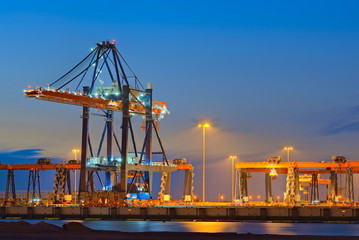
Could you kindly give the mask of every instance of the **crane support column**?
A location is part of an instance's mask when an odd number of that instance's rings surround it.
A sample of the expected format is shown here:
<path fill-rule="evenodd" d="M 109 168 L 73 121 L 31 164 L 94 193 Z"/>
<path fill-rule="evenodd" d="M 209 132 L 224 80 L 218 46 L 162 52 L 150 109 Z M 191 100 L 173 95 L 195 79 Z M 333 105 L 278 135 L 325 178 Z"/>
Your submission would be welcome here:
<path fill-rule="evenodd" d="M 124 198 L 127 193 L 127 169 L 128 147 L 129 125 L 129 120 L 130 116 L 129 111 L 129 100 L 130 90 L 129 85 L 123 85 L 123 101 L 122 99 L 123 105 L 122 130 L 121 155 L 121 183 L 120 181 L 121 191 Z"/>
<path fill-rule="evenodd" d="M 319 202 L 319 194 L 318 175 L 317 173 L 313 173 L 312 175 L 311 192 L 311 203 L 314 203 Z"/>
<path fill-rule="evenodd" d="M 337 176 L 337 172 L 332 170 L 331 169 L 330 176 L 331 183 L 330 187 L 329 200 L 333 202 L 335 202 L 337 201 L 338 187 Z"/>
<path fill-rule="evenodd" d="M 113 132 L 113 111 L 107 111 L 106 121 L 107 137 L 107 156 L 108 162 L 111 166 L 113 163 L 113 152 L 112 148 L 113 144 L 112 140 Z M 116 175 L 115 172 L 106 172 L 106 189 L 108 190 L 112 190 L 112 187 L 115 183 L 115 179 Z"/>
<path fill-rule="evenodd" d="M 240 175 L 239 177 L 240 172 L 239 169 L 235 168 L 234 169 L 234 196 L 233 200 L 235 201 L 240 199 L 240 183 L 239 185 Z"/>
<path fill-rule="evenodd" d="M 153 122 L 152 115 L 152 91 L 153 91 L 151 82 L 150 84 L 149 82 L 147 85 L 146 94 L 147 92 L 146 100 L 147 98 L 146 105 L 146 131 L 147 135 L 146 139 L 145 156 L 145 160 L 146 164 L 151 164 L 152 160 L 152 120 Z M 151 192 L 152 190 L 150 181 L 148 172 L 144 172 L 144 177 L 146 182 L 149 187 L 148 191 Z"/>
<path fill-rule="evenodd" d="M 166 197 L 169 196 L 170 196 L 170 191 L 171 173 L 169 172 L 162 172 L 161 180 L 160 191 L 158 194 L 161 202 L 168 201 L 171 199 Z"/>
<path fill-rule="evenodd" d="M 87 190 L 87 181 L 86 183 L 87 177 L 87 172 L 86 168 L 87 154 L 88 134 L 89 124 L 89 107 L 84 106 L 83 108 L 82 123 L 82 135 L 81 156 L 81 167 L 80 171 L 79 188 L 79 199 L 81 199 L 81 194 L 88 191 Z M 83 89 L 83 94 L 86 95 L 88 94 L 89 88 L 88 86 L 84 86 Z"/>
<path fill-rule="evenodd" d="M 272 179 L 270 175 L 268 174 L 270 173 L 265 173 L 265 185 L 266 201 L 267 203 L 271 203 L 273 202 L 272 185 Z"/>
<path fill-rule="evenodd" d="M 11 205 L 15 203 L 16 199 L 16 195 L 15 180 L 15 176 L 13 168 L 8 170 L 7 181 L 5 197 L 5 204 L 7 205 Z"/>
<path fill-rule="evenodd" d="M 148 190 L 151 198 L 152 198 L 153 181 L 153 173 L 154 172 L 150 171 L 148 173 L 149 179 L 148 189 L 149 188 Z"/>
<path fill-rule="evenodd" d="M 148 135 L 147 136 L 146 142 L 145 157 L 146 164 L 150 164 L 152 160 L 152 120 L 153 122 L 152 115 L 152 84 L 150 83 L 149 82 L 146 90 L 147 94 L 146 109 L 146 131 Z"/>
<path fill-rule="evenodd" d="M 353 203 L 354 201 L 354 187 L 353 182 L 353 169 L 349 167 L 347 168 L 346 169 L 345 189 L 345 201 L 349 203 Z"/>
<path fill-rule="evenodd" d="M 240 190 L 239 193 L 239 197 L 240 201 L 245 202 L 249 201 L 248 200 L 248 187 L 247 176 L 247 172 L 242 171 L 239 169 L 238 168 L 239 174 L 239 179 L 240 177 L 239 183 L 240 187 L 239 185 Z"/>
<path fill-rule="evenodd" d="M 64 166 L 60 166 L 56 168 L 56 172 L 54 180 L 54 186 L 53 184 L 54 190 L 53 195 L 54 203 L 60 203 L 62 204 L 65 200 L 65 195 L 72 195 L 71 190 L 70 170 L 63 167 Z M 67 192 L 66 190 L 67 187 Z"/>
<path fill-rule="evenodd" d="M 300 201 L 299 188 L 299 178 L 298 169 L 293 167 L 289 167 L 288 170 L 288 172 L 286 180 L 286 186 L 285 199 L 284 199 L 286 203 L 294 203 Z"/>
<path fill-rule="evenodd" d="M 168 172 L 167 175 L 165 189 L 165 193 L 168 195 L 172 194 L 171 193 L 171 177 L 172 173 L 170 172 Z"/>
<path fill-rule="evenodd" d="M 27 201 L 30 202 L 35 199 L 37 199 L 40 201 L 41 201 L 41 197 L 40 182 L 40 177 L 39 170 L 29 170 L 28 184 L 27 195 Z"/>
<path fill-rule="evenodd" d="M 189 201 L 193 201 L 194 200 L 193 197 L 194 197 L 193 192 L 193 179 L 194 175 L 193 168 L 191 169 L 187 169 L 185 170 L 184 179 L 184 185 L 183 200 L 187 202 Z"/>

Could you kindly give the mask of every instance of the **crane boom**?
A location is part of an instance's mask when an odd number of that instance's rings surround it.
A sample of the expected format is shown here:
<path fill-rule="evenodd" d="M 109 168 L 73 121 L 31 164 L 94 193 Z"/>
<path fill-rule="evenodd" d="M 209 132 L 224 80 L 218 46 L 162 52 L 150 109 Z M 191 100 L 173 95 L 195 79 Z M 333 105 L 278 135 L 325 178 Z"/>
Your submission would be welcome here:
<path fill-rule="evenodd" d="M 39 100 L 43 100 L 55 102 L 88 107 L 106 110 L 121 111 L 123 106 L 122 100 L 118 100 L 108 99 L 102 97 L 98 97 L 90 95 L 86 95 L 78 91 L 78 92 L 63 91 L 55 89 L 43 89 L 39 88 L 37 89 L 29 89 L 24 91 L 25 95 L 29 98 L 34 98 Z M 134 96 L 130 101 L 130 113 L 138 115 L 146 115 L 146 109 L 143 103 L 136 98 Z M 158 101 L 152 100 L 152 113 L 162 115 L 169 114 L 167 107 L 165 102 Z"/>

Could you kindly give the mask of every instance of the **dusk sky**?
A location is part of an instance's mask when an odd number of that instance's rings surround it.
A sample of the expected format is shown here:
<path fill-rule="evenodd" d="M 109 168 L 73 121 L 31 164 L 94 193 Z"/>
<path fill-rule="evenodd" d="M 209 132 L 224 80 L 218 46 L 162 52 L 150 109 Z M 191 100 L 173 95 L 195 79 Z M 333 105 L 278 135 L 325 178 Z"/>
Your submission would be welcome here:
<path fill-rule="evenodd" d="M 0 58 L 2 91 L 0 98 L 1 113 L 0 122 L 0 161 L 7 163 L 32 162 L 40 156 L 61 159 L 72 159 L 71 149 L 80 146 L 81 134 L 81 107 L 26 99 L 22 92 L 28 85 L 44 87 L 65 73 L 87 55 L 98 41 L 116 39 L 118 48 L 143 84 L 152 81 L 155 99 L 167 102 L 171 114 L 161 121 L 160 132 L 164 144 L 170 159 L 185 157 L 196 166 L 196 192 L 200 195 L 201 131 L 197 126 L 199 122 L 208 121 L 212 126 L 207 132 L 208 200 L 215 200 L 218 194 L 230 195 L 230 164 L 229 155 L 237 155 L 239 161 L 265 161 L 268 157 L 281 155 L 285 159 L 284 146 L 289 145 L 295 147 L 290 157 L 298 161 L 312 161 L 331 160 L 331 155 L 344 155 L 350 160 L 359 160 L 359 1 L 279 1 L 225 1 L 62 1 L 52 2 L 36 1 L 13 1 L 0 4 L 1 54 Z M 102 130 L 103 120 L 91 120 L 91 127 Z"/>

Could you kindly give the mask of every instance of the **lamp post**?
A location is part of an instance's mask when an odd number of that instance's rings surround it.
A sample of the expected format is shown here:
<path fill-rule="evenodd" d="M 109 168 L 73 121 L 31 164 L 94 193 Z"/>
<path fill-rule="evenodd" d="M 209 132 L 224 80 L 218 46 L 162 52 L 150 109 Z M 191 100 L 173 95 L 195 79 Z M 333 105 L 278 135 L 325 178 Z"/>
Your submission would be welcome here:
<path fill-rule="evenodd" d="M 77 160 L 77 154 L 81 151 L 78 149 L 72 149 L 72 151 L 74 154 L 74 160 Z"/>
<path fill-rule="evenodd" d="M 76 177 L 77 173 L 76 175 L 77 171 L 75 169 L 74 172 L 74 193 L 76 197 L 76 183 L 77 185 L 76 181 L 77 175 Z M 76 148 L 77 149 L 72 149 L 72 151 L 74 154 L 74 159 L 77 163 L 78 158 L 77 160 L 77 155 L 80 151 L 80 150 Z"/>
<path fill-rule="evenodd" d="M 285 146 L 287 147 L 283 147 L 285 148 L 283 149 L 287 151 L 287 161 L 290 162 L 290 151 L 295 149 L 292 148 L 294 147 L 289 146 Z"/>
<path fill-rule="evenodd" d="M 235 176 L 234 171 L 235 167 L 234 163 L 236 158 L 237 160 L 237 156 L 233 155 L 232 154 L 229 158 L 232 160 L 231 165 L 232 165 L 231 169 L 232 175 L 231 173 L 232 177 L 232 182 L 231 186 L 232 190 L 231 188 L 232 196 L 232 201 L 234 201 L 235 195 L 234 197 L 235 193 L 235 183 L 234 185 L 235 180 Z"/>
<path fill-rule="evenodd" d="M 206 135 L 206 128 L 210 127 L 211 126 L 207 123 L 203 123 L 205 124 L 200 124 L 197 126 L 202 128 L 202 200 L 204 203 L 205 199 L 205 163 L 206 153 L 205 155 L 206 141 L 205 137 Z"/>

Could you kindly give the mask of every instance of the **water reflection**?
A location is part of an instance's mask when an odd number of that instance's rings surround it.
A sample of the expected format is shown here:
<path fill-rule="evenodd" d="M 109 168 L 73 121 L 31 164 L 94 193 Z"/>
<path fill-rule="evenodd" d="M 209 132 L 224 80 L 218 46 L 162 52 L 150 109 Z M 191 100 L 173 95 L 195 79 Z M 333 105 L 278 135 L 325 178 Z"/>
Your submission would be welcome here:
<path fill-rule="evenodd" d="M 279 233 L 285 235 L 298 235 L 295 230 L 295 226 L 291 223 L 273 223 L 271 224 L 263 224 L 264 229 L 267 234 L 277 234 Z"/>
<path fill-rule="evenodd" d="M 184 222 L 180 223 L 177 224 L 181 224 L 187 231 L 188 232 L 206 232 L 210 233 L 227 232 L 236 232 L 236 230 L 237 229 L 233 228 L 233 225 L 227 222 Z"/>
<path fill-rule="evenodd" d="M 170 221 L 166 222 L 158 221 L 94 221 L 72 220 L 45 220 L 45 222 L 60 226 L 69 222 L 79 222 L 90 228 L 97 230 L 105 230 L 131 232 L 207 232 L 211 233 L 226 232 L 261 234 L 295 235 L 311 235 L 334 236 L 359 236 L 359 224 L 345 224 L 323 223 L 282 223 L 260 222 L 180 222 Z M 35 224 L 44 220 L 24 220 L 32 224 Z M 8 220 L 2 219 L 1 221 L 12 222 L 20 220 Z"/>
<path fill-rule="evenodd" d="M 108 230 L 134 232 L 144 232 L 148 231 L 157 232 L 162 232 L 166 231 L 171 232 L 207 232 L 211 233 L 226 232 L 235 232 L 241 234 L 249 233 L 256 234 L 296 235 L 312 235 L 335 236 L 359 236 L 359 224 L 341 224 L 319 223 L 282 223 L 260 222 L 180 222 L 142 221 L 85 221 L 83 224 L 88 227 L 98 230 Z"/>

